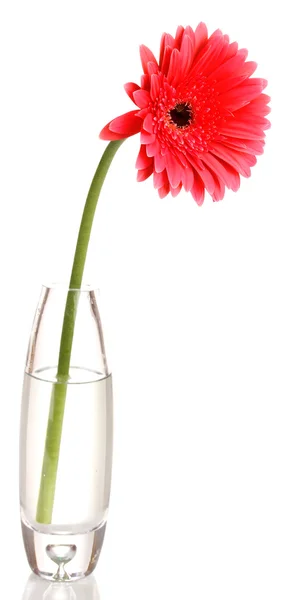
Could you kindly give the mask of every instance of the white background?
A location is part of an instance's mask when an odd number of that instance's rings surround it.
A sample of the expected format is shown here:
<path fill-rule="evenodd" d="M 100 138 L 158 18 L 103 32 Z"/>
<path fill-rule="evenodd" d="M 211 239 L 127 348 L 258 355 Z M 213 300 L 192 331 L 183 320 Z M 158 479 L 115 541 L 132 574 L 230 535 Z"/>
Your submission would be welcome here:
<path fill-rule="evenodd" d="M 195 26 L 203 19 L 211 32 L 218 27 L 250 51 L 249 57 L 260 64 L 256 75 L 269 79 L 268 93 L 272 96 L 272 129 L 268 132 L 266 151 L 238 193 L 227 192 L 224 201 L 213 204 L 208 196 L 202 209 L 184 191 L 179 197 L 160 200 L 150 181 L 137 185 L 134 165 L 139 144 L 137 135 L 123 144 L 108 175 L 95 220 L 85 279 L 101 286 L 104 303 L 103 318 L 114 380 L 115 414 L 114 474 L 109 527 L 96 576 L 101 600 L 173 599 L 238 600 L 307 599 L 307 366 L 306 271 L 307 256 L 306 163 L 306 49 L 302 0 L 285 2 L 233 0 L 171 2 L 128 2 L 3 0 L 0 19 L 1 107 L 0 167 L 1 369 L 0 474 L 2 590 L 21 600 L 28 573 L 19 530 L 18 511 L 18 433 L 21 385 L 28 337 L 41 283 L 68 278 L 78 226 L 89 183 L 106 143 L 98 139 L 99 130 L 112 118 L 134 107 L 121 87 L 128 81 L 139 81 L 141 70 L 137 47 L 144 42 L 157 54 L 162 31 L 174 33 L 178 24 Z"/>

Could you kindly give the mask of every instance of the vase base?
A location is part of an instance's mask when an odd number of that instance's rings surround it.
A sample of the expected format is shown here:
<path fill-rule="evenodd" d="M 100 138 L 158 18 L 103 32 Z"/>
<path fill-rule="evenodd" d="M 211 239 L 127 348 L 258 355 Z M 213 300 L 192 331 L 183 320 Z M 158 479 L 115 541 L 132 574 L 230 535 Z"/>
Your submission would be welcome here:
<path fill-rule="evenodd" d="M 68 534 L 48 533 L 38 531 L 34 529 L 27 523 L 21 521 L 24 544 L 29 564 L 34 573 L 47 580 L 64 582 L 78 580 L 92 573 L 97 563 L 102 546 L 106 528 L 106 522 L 97 528 L 89 532 Z"/>

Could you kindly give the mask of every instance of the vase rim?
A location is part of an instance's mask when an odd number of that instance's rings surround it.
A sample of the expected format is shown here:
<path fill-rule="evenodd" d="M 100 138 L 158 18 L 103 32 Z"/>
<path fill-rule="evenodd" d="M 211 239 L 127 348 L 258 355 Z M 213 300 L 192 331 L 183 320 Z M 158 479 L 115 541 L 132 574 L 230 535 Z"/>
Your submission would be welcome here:
<path fill-rule="evenodd" d="M 99 292 L 99 287 L 95 285 L 89 284 L 82 284 L 80 288 L 71 288 L 69 287 L 69 283 L 65 282 L 49 282 L 51 283 L 46 283 L 42 284 L 42 288 L 46 290 L 56 290 L 64 292 L 84 292 L 88 293 L 91 292 L 95 292 L 95 293 Z"/>

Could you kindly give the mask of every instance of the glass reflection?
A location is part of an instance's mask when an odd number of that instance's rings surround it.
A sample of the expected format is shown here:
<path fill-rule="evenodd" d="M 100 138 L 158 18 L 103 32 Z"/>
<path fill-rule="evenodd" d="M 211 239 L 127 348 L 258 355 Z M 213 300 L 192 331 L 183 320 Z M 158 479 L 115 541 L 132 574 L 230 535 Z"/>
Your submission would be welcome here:
<path fill-rule="evenodd" d="M 100 597 L 96 580 L 92 575 L 88 577 L 72 583 L 69 582 L 65 583 L 51 582 L 40 578 L 33 574 L 28 579 L 22 598 L 22 600 L 100 600 Z"/>

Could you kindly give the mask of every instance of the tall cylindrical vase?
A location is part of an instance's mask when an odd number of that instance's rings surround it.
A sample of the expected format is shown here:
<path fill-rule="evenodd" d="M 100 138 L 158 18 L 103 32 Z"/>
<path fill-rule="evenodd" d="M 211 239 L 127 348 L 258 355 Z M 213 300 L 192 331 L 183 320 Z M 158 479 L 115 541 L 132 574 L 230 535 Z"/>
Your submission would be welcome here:
<path fill-rule="evenodd" d="M 99 307 L 99 292 L 89 287 L 84 287 L 80 290 L 69 290 L 63 286 L 56 285 L 48 287 L 43 286 L 35 316 L 29 344 L 24 381 L 21 415 L 20 444 L 20 498 L 22 531 L 26 553 L 30 566 L 35 573 L 47 579 L 64 581 L 78 579 L 91 573 L 96 565 L 104 539 L 109 501 L 112 461 L 112 381 L 107 366 Z M 70 300 L 72 344 L 67 377 L 61 376 L 58 368 L 59 352 L 64 313 L 68 298 Z"/>

